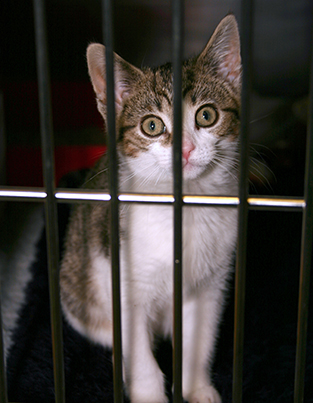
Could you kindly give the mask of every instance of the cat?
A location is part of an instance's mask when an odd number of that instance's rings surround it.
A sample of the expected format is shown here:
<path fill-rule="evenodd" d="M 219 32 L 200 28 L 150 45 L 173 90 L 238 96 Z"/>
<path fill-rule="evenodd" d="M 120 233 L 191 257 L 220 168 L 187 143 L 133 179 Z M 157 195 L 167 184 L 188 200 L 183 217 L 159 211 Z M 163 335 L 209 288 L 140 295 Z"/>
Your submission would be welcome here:
<path fill-rule="evenodd" d="M 153 355 L 153 343 L 156 335 L 172 337 L 173 281 L 173 206 L 167 205 L 137 204 L 133 203 L 120 206 L 120 244 L 123 371 L 125 387 L 132 403 L 164 403 L 168 401 L 164 388 L 164 377 Z M 182 64 L 183 89 L 182 171 L 183 173 L 183 194 L 236 195 L 238 182 L 238 137 L 240 121 L 241 65 L 239 33 L 235 17 L 230 14 L 220 22 L 203 51 Z M 233 208 L 211 208 L 184 206 L 183 214 L 183 398 L 190 403 L 220 403 L 221 399 L 210 378 L 210 369 L 229 276 L 231 272 L 237 234 L 237 210 Z M 173 123 L 173 76 L 171 63 L 155 68 L 137 68 L 114 54 L 117 145 L 119 164 L 119 192 L 172 193 L 173 182 L 172 163 Z M 61 302 L 66 319 L 78 332 L 94 342 L 112 348 L 112 328 L 111 275 L 109 239 L 109 203 L 76 205 L 70 220 L 60 272 Z M 91 43 L 86 51 L 89 73 L 96 96 L 98 109 L 106 123 L 106 87 L 104 45 Z M 86 182 L 89 188 L 108 190 L 107 157 L 103 156 L 91 171 Z"/>

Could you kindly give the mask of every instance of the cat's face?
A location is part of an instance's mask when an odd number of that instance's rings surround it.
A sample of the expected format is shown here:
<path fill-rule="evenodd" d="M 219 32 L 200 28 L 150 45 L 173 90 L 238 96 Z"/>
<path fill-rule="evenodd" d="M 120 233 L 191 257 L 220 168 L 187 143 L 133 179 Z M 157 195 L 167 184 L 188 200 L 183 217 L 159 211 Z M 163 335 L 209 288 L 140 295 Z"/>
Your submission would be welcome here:
<path fill-rule="evenodd" d="M 200 55 L 183 63 L 183 104 L 182 149 L 183 177 L 187 182 L 219 170 L 226 174 L 235 168 L 236 146 L 239 129 L 241 65 L 238 30 L 234 16 L 227 16 L 218 26 L 208 44 Z M 115 55 L 116 102 L 118 146 L 132 173 L 143 180 L 156 183 L 172 179 L 173 109 L 173 79 L 171 63 L 154 69 L 147 68 L 140 70 Z M 104 47 L 98 44 L 89 45 L 87 53 L 89 71 L 97 97 L 99 111 L 106 120 L 106 93 Z"/>

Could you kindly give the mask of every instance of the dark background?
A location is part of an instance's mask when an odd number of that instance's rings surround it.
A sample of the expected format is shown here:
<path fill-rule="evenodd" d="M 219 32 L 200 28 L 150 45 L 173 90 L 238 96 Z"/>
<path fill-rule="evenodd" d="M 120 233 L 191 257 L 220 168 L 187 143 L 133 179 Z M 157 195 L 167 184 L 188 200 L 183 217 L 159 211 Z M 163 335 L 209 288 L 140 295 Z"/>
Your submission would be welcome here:
<path fill-rule="evenodd" d="M 259 185 L 265 185 L 265 193 L 302 194 L 303 152 L 305 141 L 313 1 L 307 0 L 276 0 L 268 1 L 260 0 L 255 2 L 254 47 L 254 74 L 251 110 L 251 141 L 252 153 L 258 160 L 253 177 L 257 187 L 254 192 L 260 192 Z M 102 120 L 96 109 L 93 93 L 89 81 L 85 57 L 86 46 L 91 42 L 102 42 L 101 2 L 97 0 L 47 0 L 46 10 L 55 139 L 55 146 L 76 145 L 102 145 L 105 141 L 102 131 Z M 21 153 L 27 153 L 28 164 L 40 163 L 40 154 L 33 148 L 40 144 L 35 45 L 32 1 L 27 0 L 2 0 L 0 6 L 0 90 L 3 94 L 7 158 L 7 184 L 38 185 L 39 179 L 35 178 L 35 172 L 26 170 L 24 157 L 23 170 L 19 162 Z M 118 0 L 113 2 L 115 7 L 115 49 L 123 58 L 136 65 L 156 65 L 171 60 L 171 2 L 167 0 Z M 236 0 L 187 0 L 185 18 L 185 57 L 199 53 L 205 45 L 217 24 L 229 11 L 234 12 L 240 25 L 240 1 Z M 292 177 L 299 170 L 299 189 L 290 183 L 290 189 L 276 183 L 281 170 Z M 5 149 L 1 138 L 1 150 Z M 4 163 L 1 155 L 0 166 Z"/>

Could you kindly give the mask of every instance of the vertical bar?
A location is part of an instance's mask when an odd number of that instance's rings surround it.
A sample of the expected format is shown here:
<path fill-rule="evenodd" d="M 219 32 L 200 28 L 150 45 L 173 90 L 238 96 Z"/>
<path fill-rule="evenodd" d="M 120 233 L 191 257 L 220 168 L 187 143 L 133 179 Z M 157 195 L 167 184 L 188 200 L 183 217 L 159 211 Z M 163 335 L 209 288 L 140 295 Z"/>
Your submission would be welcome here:
<path fill-rule="evenodd" d="M 174 403 L 178 403 L 182 402 L 182 67 L 183 45 L 183 32 L 184 0 L 173 0 L 173 61 L 174 104 L 173 139 L 174 137 L 173 154 L 174 192 L 174 285 L 173 289 L 174 295 L 174 308 L 173 312 L 174 318 L 173 322 L 174 326 L 173 333 L 173 376 L 174 384 L 173 399 Z"/>
<path fill-rule="evenodd" d="M 0 294 L 0 403 L 6 403 L 8 402 L 7 393 L 6 376 L 5 359 L 4 355 L 3 336 L 2 321 L 1 300 L 1 292 Z M 0 284 L 0 291 L 1 289 L 1 282 Z"/>
<path fill-rule="evenodd" d="M 107 99 L 107 123 L 108 139 L 109 161 L 109 180 L 111 199 L 111 236 L 112 280 L 113 308 L 113 366 L 114 388 L 114 403 L 123 403 L 122 363 L 122 344 L 121 321 L 120 283 L 119 245 L 119 214 L 118 191 L 118 168 L 116 148 L 115 106 L 114 79 L 113 28 L 112 0 L 103 0 L 102 4 L 103 10 L 104 35 L 106 47 L 105 55 L 106 63 Z"/>
<path fill-rule="evenodd" d="M 5 359 L 3 339 L 2 315 L 1 302 L 1 276 L 0 279 L 0 403 L 8 403 L 7 391 L 6 374 Z M 0 91 L 0 185 L 5 185 L 6 174 L 5 167 L 5 148 L 6 143 L 5 141 L 4 118 L 4 114 L 3 95 Z M 5 203 L 0 201 L 0 222 L 1 220 L 2 210 Z"/>
<path fill-rule="evenodd" d="M 233 403 L 240 403 L 242 400 L 243 356 L 244 332 L 245 283 L 246 265 L 247 233 L 248 209 L 248 204 L 247 200 L 248 194 L 249 149 L 250 97 L 252 54 L 252 25 L 253 5 L 251 0 L 243 0 L 241 4 L 241 48 L 243 71 L 242 92 L 241 97 L 242 109 L 241 120 L 240 143 L 240 167 L 239 196 L 240 202 L 239 209 L 238 232 L 237 255 L 236 265 L 235 286 L 234 338 L 233 377 L 233 386 L 232 397 Z"/>
<path fill-rule="evenodd" d="M 4 101 L 3 94 L 4 93 L 0 92 L 0 183 L 2 186 L 6 184 L 6 140 L 5 135 L 6 135 L 5 131 L 4 112 Z M 0 214 L 1 212 L 1 207 L 0 209 Z"/>
<path fill-rule="evenodd" d="M 0 278 L 0 403 L 7 403 L 8 401 L 7 393 L 6 372 L 5 359 L 3 339 L 2 315 L 1 300 L 1 275 Z M 6 166 L 5 161 L 6 157 L 5 155 L 6 147 L 4 123 L 4 101 L 2 92 L 0 92 L 0 185 L 5 185 L 6 181 Z M 1 220 L 2 211 L 5 202 L 0 202 L 0 222 Z"/>
<path fill-rule="evenodd" d="M 305 189 L 304 194 L 305 206 L 303 215 L 302 228 L 301 258 L 300 265 L 299 299 L 298 306 L 298 319 L 297 340 L 296 359 L 294 393 L 294 403 L 300 403 L 304 401 L 304 388 L 305 372 L 306 350 L 307 334 L 309 297 L 310 287 L 310 277 L 313 237 L 313 120 L 313 49 L 312 47 L 311 64 L 310 91 L 310 102 L 309 106 L 306 157 L 305 182 Z"/>
<path fill-rule="evenodd" d="M 59 295 L 59 271 L 58 269 L 59 261 L 58 227 L 57 220 L 57 207 L 54 195 L 55 191 L 54 170 L 54 160 L 53 153 L 54 149 L 53 140 L 52 114 L 50 90 L 50 81 L 48 67 L 48 61 L 44 7 L 44 0 L 34 0 L 34 12 L 37 64 L 39 94 L 42 152 L 44 180 L 47 196 L 45 205 L 48 260 L 51 324 L 53 353 L 55 396 L 55 401 L 58 403 L 65 402 L 64 361 L 63 360 L 63 341 L 60 300 Z"/>
<path fill-rule="evenodd" d="M 4 99 L 3 94 L 0 90 L 0 186 L 2 186 L 6 185 L 6 137 L 5 128 L 4 107 Z M 0 221 L 4 210 L 5 204 L 5 202 L 0 202 Z"/>

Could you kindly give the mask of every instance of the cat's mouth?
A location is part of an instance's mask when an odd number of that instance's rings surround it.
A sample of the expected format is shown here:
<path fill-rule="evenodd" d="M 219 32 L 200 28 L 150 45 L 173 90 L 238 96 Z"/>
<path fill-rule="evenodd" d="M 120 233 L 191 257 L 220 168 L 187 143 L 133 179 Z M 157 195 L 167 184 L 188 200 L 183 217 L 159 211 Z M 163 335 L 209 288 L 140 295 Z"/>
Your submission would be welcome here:
<path fill-rule="evenodd" d="M 186 172 L 190 171 L 196 167 L 196 164 L 193 163 L 188 160 L 183 159 L 182 165 L 182 169 L 184 173 L 186 170 Z"/>
<path fill-rule="evenodd" d="M 184 160 L 186 161 L 183 161 L 182 172 L 183 170 L 183 178 L 186 179 L 195 179 L 201 175 L 203 173 L 204 169 L 202 166 L 196 163 L 188 161 Z"/>

